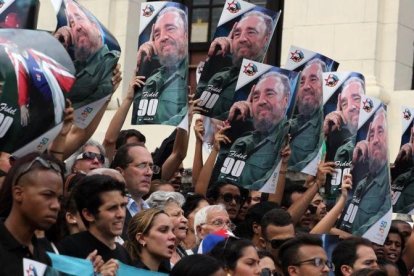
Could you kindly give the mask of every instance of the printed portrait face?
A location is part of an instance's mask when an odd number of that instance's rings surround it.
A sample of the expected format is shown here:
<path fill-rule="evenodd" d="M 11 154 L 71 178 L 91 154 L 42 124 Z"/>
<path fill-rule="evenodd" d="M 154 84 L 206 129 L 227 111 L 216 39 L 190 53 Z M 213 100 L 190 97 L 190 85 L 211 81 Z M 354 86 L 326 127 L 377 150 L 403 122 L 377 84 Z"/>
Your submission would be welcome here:
<path fill-rule="evenodd" d="M 356 133 L 358 126 L 359 113 L 360 107 L 361 97 L 364 93 L 364 89 L 361 83 L 356 80 L 346 85 L 342 91 L 340 101 L 340 105 L 342 113 L 348 128 L 351 133 Z"/>
<path fill-rule="evenodd" d="M 259 81 L 252 92 L 251 96 L 253 117 L 254 128 L 259 131 L 267 131 L 281 121 L 285 115 L 288 102 L 288 93 L 286 93 L 286 89 L 290 89 L 289 87 L 285 87 L 285 85 L 282 81 L 282 78 L 278 75 L 269 75 Z"/>
<path fill-rule="evenodd" d="M 238 22 L 236 27 L 233 33 L 232 42 L 233 60 L 233 64 L 241 64 L 243 58 L 245 58 L 253 60 L 258 61 L 259 58 L 263 56 L 269 39 L 269 35 L 267 33 L 267 27 L 265 22 L 262 17 L 256 15 L 252 15 L 243 18 Z"/>
<path fill-rule="evenodd" d="M 321 65 L 317 63 L 313 63 L 304 69 L 301 75 L 300 84 L 298 94 L 298 109 L 300 114 L 306 115 L 310 115 L 321 105 L 322 101 L 322 73 L 323 71 Z"/>
<path fill-rule="evenodd" d="M 84 61 L 91 55 L 98 51 L 102 46 L 102 42 L 99 29 L 96 23 L 92 22 L 82 10 L 76 4 L 72 2 L 68 2 L 66 9 L 67 14 L 72 36 L 73 43 L 75 47 L 75 56 L 76 60 Z"/>
<path fill-rule="evenodd" d="M 183 19 L 180 15 L 178 10 L 172 9 L 160 15 L 154 25 L 153 34 L 153 38 L 158 57 L 159 57 L 161 65 L 172 66 L 176 64 L 185 58 L 187 51 L 187 33 L 186 26 Z"/>
<path fill-rule="evenodd" d="M 370 128 L 369 133 L 368 142 L 369 142 L 368 146 L 369 156 L 369 168 L 370 172 L 376 172 L 383 166 L 384 166 L 387 161 L 387 138 L 386 117 L 384 111 L 380 109 L 379 112 L 375 116 Z"/>

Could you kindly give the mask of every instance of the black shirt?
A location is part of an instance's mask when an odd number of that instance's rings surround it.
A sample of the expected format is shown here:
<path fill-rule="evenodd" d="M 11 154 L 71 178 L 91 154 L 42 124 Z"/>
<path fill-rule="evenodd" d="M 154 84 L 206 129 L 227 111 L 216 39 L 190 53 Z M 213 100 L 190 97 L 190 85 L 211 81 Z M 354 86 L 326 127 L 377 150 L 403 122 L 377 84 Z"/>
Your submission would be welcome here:
<path fill-rule="evenodd" d="M 171 272 L 171 265 L 169 261 L 170 260 L 162 260 L 158 269 L 158 272 L 167 273 L 167 274 Z M 150 270 L 139 258 L 132 263 L 133 267 L 134 266 L 141 269 Z"/>
<path fill-rule="evenodd" d="M 100 241 L 88 231 L 82 232 L 65 237 L 57 246 L 60 254 L 65 255 L 81 258 L 86 258 L 90 253 L 96 249 L 104 261 L 105 262 L 112 258 L 120 261 L 126 264 L 131 264 L 131 260 L 125 248 L 118 243 L 116 243 L 116 248 L 113 250 Z"/>
<path fill-rule="evenodd" d="M 46 251 L 38 241 L 34 234 L 32 239 L 33 249 L 33 255 L 30 251 L 28 247 L 21 244 L 16 240 L 4 225 L 4 222 L 0 220 L 0 275 L 23 275 L 23 258 L 28 258 L 51 266 L 51 259 L 47 256 Z"/>

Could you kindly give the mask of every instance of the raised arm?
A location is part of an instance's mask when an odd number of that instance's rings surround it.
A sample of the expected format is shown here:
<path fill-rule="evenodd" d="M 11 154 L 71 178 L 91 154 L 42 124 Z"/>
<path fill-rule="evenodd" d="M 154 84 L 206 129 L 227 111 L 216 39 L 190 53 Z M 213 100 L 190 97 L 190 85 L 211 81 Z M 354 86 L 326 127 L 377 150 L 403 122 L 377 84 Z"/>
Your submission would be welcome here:
<path fill-rule="evenodd" d="M 121 106 L 118 108 L 111 121 L 109 125 L 104 138 L 103 145 L 105 149 L 108 160 L 112 160 L 115 153 L 116 140 L 117 140 L 120 131 L 123 125 L 134 98 L 134 92 L 136 87 L 142 87 L 145 83 L 145 76 L 134 76 L 131 80 L 129 84 L 128 90 L 126 95 L 122 102 Z"/>
<path fill-rule="evenodd" d="M 316 180 L 312 181 L 312 183 L 309 183 L 307 191 L 302 195 L 301 200 L 295 201 L 290 207 L 287 211 L 288 211 L 292 218 L 293 223 L 296 224 L 307 210 L 309 205 L 321 186 L 325 183 L 326 174 L 329 173 L 331 174 L 335 172 L 334 167 L 334 162 L 321 162 L 318 167 L 318 171 L 317 173 Z"/>
<path fill-rule="evenodd" d="M 200 173 L 203 166 L 203 159 L 202 150 L 204 131 L 203 120 L 202 118 L 198 118 L 195 122 L 194 129 L 196 141 L 193 161 L 192 176 L 192 182 L 194 187 L 196 184 Z"/>
<path fill-rule="evenodd" d="M 198 180 L 195 186 L 195 193 L 197 193 L 206 196 L 210 180 L 216 159 L 218 154 L 220 150 L 220 144 L 223 143 L 228 144 L 226 143 L 231 143 L 230 139 L 223 133 L 230 128 L 230 126 L 225 126 L 215 133 L 214 142 L 213 148 L 210 154 L 200 172 Z"/>
<path fill-rule="evenodd" d="M 321 234 L 328 233 L 332 229 L 336 222 L 339 215 L 340 215 L 344 208 L 348 197 L 349 191 L 352 187 L 352 175 L 346 174 L 344 176 L 341 188 L 341 193 L 336 203 L 332 209 L 316 224 L 310 232 L 312 234 Z"/>
<path fill-rule="evenodd" d="M 280 205 L 282 200 L 285 187 L 286 172 L 287 172 L 288 163 L 291 152 L 290 146 L 288 142 L 285 147 L 282 149 L 281 153 L 282 161 L 277 184 L 275 193 L 273 194 L 269 194 L 268 202 L 269 201 L 271 201 L 279 204 Z"/>

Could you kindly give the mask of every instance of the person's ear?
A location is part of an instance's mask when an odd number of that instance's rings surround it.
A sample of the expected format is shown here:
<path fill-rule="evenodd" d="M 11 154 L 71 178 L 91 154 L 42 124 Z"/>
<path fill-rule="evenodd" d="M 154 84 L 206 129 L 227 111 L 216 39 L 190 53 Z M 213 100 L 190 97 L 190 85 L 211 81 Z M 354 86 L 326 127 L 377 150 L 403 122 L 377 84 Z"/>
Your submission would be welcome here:
<path fill-rule="evenodd" d="M 94 215 L 88 210 L 85 208 L 83 208 L 81 213 L 82 213 L 83 218 L 90 223 L 92 223 L 96 220 Z"/>
<path fill-rule="evenodd" d="M 66 212 L 65 217 L 65 219 L 68 224 L 74 225 L 76 224 L 77 226 L 77 221 L 75 216 L 71 213 L 70 212 Z"/>
<path fill-rule="evenodd" d="M 253 222 L 252 229 L 254 234 L 259 235 L 257 236 L 261 236 L 261 226 L 255 222 Z"/>
<path fill-rule="evenodd" d="M 342 265 L 340 266 L 340 270 L 342 274 L 342 275 L 346 276 L 350 276 L 353 272 L 353 270 L 351 266 L 347 265 Z"/>
<path fill-rule="evenodd" d="M 16 202 L 21 203 L 23 200 L 23 187 L 19 185 L 14 185 L 12 188 L 12 194 L 13 198 Z"/>
<path fill-rule="evenodd" d="M 289 275 L 297 275 L 299 274 L 298 267 L 296 266 L 290 265 L 292 266 L 288 266 L 288 270 L 287 268 Z"/>
<path fill-rule="evenodd" d="M 122 169 L 122 168 L 118 166 L 118 167 L 115 168 L 116 170 L 120 172 L 123 177 L 124 175 L 124 169 Z"/>
<path fill-rule="evenodd" d="M 266 246 L 266 242 L 264 238 L 260 236 L 259 241 L 261 248 L 266 249 L 267 249 Z"/>
<path fill-rule="evenodd" d="M 136 241 L 143 247 L 147 246 L 146 245 L 146 242 L 145 237 L 142 232 L 138 232 L 135 236 Z"/>

